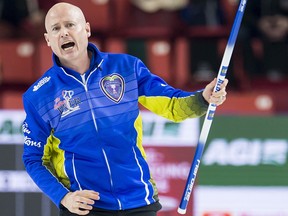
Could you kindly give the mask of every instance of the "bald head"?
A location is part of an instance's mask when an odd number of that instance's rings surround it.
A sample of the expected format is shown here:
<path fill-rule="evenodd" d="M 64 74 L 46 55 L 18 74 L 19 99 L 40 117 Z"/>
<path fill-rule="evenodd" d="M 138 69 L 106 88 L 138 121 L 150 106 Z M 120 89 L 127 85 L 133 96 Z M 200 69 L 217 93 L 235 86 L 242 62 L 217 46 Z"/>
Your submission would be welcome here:
<path fill-rule="evenodd" d="M 47 14 L 45 18 L 45 23 L 46 33 L 44 33 L 44 36 L 48 46 L 49 46 L 59 59 L 62 65 L 71 68 L 81 73 L 86 71 L 89 66 L 90 59 L 89 58 L 87 49 L 88 43 L 88 39 L 91 35 L 91 31 L 90 24 L 86 22 L 85 17 L 81 9 L 74 5 L 67 3 L 58 3 L 51 7 Z"/>
<path fill-rule="evenodd" d="M 62 3 L 58 3 L 51 7 L 47 13 L 45 19 L 45 26 L 47 33 L 51 27 L 52 26 L 56 24 L 52 22 L 54 21 L 52 20 L 56 20 L 58 19 L 65 14 L 67 14 L 71 17 L 72 17 L 76 20 L 81 24 L 85 24 L 86 22 L 85 16 L 80 8 L 74 5 L 68 3 L 60 2 Z"/>

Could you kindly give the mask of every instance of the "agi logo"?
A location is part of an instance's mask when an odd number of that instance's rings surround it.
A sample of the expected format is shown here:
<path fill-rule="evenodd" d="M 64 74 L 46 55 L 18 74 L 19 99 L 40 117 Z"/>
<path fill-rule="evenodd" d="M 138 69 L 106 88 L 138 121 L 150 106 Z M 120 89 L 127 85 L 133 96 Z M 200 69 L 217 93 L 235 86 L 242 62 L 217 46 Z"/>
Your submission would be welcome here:
<path fill-rule="evenodd" d="M 62 93 L 62 97 L 63 98 L 59 97 L 54 100 L 54 110 L 58 110 L 61 114 L 61 117 L 64 117 L 80 109 L 79 103 L 80 105 L 81 101 L 79 97 L 75 98 L 72 98 L 74 94 L 74 91 L 70 90 L 63 90 Z"/>

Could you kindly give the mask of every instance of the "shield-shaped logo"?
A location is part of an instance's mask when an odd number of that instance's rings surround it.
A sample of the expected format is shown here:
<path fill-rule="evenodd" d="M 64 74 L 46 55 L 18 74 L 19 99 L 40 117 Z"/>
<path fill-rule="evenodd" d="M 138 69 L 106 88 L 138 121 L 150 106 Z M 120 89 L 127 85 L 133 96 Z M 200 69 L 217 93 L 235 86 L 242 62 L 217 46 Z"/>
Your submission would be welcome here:
<path fill-rule="evenodd" d="M 106 76 L 101 79 L 100 84 L 102 90 L 107 97 L 113 101 L 117 103 L 122 99 L 124 92 L 124 81 L 123 77 L 118 74 L 112 74 L 107 76 Z"/>

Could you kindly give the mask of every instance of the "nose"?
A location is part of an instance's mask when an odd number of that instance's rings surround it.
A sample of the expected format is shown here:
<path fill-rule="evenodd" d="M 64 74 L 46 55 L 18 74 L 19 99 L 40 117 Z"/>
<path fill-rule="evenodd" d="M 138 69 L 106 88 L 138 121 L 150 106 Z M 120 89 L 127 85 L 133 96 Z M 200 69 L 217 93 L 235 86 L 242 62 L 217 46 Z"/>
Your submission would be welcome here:
<path fill-rule="evenodd" d="M 61 33 L 61 37 L 67 37 L 69 34 L 67 29 L 66 28 L 62 28 Z"/>

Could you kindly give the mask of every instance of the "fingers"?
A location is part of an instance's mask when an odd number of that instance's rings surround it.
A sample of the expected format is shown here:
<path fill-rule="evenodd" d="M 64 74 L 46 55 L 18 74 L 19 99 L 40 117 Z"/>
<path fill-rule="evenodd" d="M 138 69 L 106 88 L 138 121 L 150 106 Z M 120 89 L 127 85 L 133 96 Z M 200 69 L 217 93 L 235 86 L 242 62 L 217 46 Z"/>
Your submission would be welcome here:
<path fill-rule="evenodd" d="M 215 96 L 211 96 L 210 99 L 210 103 L 214 104 L 218 106 L 224 103 L 226 99 L 226 96 L 222 95 L 216 97 Z"/>
<path fill-rule="evenodd" d="M 223 83 L 219 86 L 219 90 L 216 92 L 214 92 L 214 88 L 217 83 L 217 79 L 215 77 L 214 80 L 209 83 L 205 88 L 202 94 L 205 99 L 208 103 L 210 103 L 214 104 L 218 106 L 222 104 L 226 99 L 227 92 L 226 91 L 226 87 L 228 83 L 228 80 L 226 79 L 224 79 Z M 218 90 L 218 85 L 217 88 Z"/>
<path fill-rule="evenodd" d="M 89 199 L 93 201 L 94 200 L 99 200 L 100 198 L 100 197 L 99 193 L 92 190 L 83 190 L 81 191 L 76 191 L 75 193 L 79 195 L 79 196 L 84 198 L 85 199 Z M 94 202 L 93 203 L 94 205 Z"/>
<path fill-rule="evenodd" d="M 205 87 L 208 89 L 212 91 L 213 91 L 215 84 L 216 86 L 217 79 L 215 78 Z"/>
<path fill-rule="evenodd" d="M 99 200 L 100 198 L 99 193 L 91 190 L 84 190 L 80 191 L 70 192 L 62 199 L 61 204 L 67 208 L 70 212 L 80 215 L 85 215 L 89 214 L 89 211 L 92 210 L 93 207 L 92 206 L 95 202 L 95 200 Z"/>
<path fill-rule="evenodd" d="M 212 103 L 218 106 L 222 104 L 223 104 L 226 99 L 227 94 L 226 89 L 227 83 L 228 85 L 228 81 L 226 78 L 223 83 L 220 86 L 220 90 L 216 92 L 212 92 L 211 96 L 210 97 L 210 103 Z"/>

